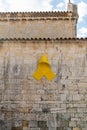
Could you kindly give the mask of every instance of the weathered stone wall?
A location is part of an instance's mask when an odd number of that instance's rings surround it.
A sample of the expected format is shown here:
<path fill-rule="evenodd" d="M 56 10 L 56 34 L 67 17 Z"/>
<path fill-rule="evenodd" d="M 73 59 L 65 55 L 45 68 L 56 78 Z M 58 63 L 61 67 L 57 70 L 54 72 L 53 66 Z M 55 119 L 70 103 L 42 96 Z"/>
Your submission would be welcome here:
<path fill-rule="evenodd" d="M 76 26 L 77 20 L 76 16 L 73 15 L 73 13 L 67 12 L 58 12 L 50 13 L 52 12 L 45 13 L 46 12 L 42 13 L 6 13 L 0 13 L 0 38 L 61 38 L 59 37 L 66 38 L 64 37 L 69 38 L 69 37 L 71 38 L 76 37 Z"/>
<path fill-rule="evenodd" d="M 0 43 L 0 129 L 3 130 L 71 130 L 75 127 L 83 128 L 81 130 L 87 130 L 87 40 L 81 40 L 75 39 L 69 40 L 42 40 L 1 40 Z M 40 81 L 35 80 L 32 75 L 35 71 L 37 69 L 37 65 L 39 58 L 43 53 L 47 53 L 51 66 L 52 70 L 56 73 L 56 78 L 49 82 L 44 76 Z"/>

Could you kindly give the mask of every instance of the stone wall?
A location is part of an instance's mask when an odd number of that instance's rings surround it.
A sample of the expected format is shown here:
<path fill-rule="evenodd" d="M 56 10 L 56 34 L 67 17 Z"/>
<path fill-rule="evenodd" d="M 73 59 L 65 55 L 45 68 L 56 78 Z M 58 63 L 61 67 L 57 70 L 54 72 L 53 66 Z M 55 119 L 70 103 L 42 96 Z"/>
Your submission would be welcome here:
<path fill-rule="evenodd" d="M 74 13 L 68 12 L 53 12 L 55 13 L 48 12 L 40 13 L 0 13 L 0 38 L 62 38 L 70 38 L 76 37 L 76 29 L 77 17 L 72 14 Z"/>
<path fill-rule="evenodd" d="M 87 40 L 85 39 L 65 39 L 55 40 L 47 39 L 49 40 L 44 39 L 28 40 L 19 40 L 13 39 L 15 40 L 0 40 L 0 129 L 3 130 L 73 130 L 74 127 L 82 128 L 82 130 L 87 130 Z M 47 53 L 52 70 L 56 73 L 56 78 L 51 81 L 49 81 L 44 77 L 39 81 L 33 78 L 32 74 L 34 73 L 37 68 L 37 64 L 40 56 L 45 53 Z"/>

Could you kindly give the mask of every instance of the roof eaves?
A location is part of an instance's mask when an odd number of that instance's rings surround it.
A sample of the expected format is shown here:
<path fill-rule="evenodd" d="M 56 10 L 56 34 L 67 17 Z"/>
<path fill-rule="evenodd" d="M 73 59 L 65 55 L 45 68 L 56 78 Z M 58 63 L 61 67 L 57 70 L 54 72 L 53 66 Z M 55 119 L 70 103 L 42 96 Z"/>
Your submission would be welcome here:
<path fill-rule="evenodd" d="M 86 38 L 81 38 L 83 37 L 79 38 L 1 38 L 0 41 L 20 41 L 18 40 L 23 41 L 21 40 L 25 41 L 30 40 L 28 41 L 32 40 L 36 40 L 35 41 L 39 40 L 43 40 L 47 41 L 52 40 L 87 40 L 87 36 Z"/>

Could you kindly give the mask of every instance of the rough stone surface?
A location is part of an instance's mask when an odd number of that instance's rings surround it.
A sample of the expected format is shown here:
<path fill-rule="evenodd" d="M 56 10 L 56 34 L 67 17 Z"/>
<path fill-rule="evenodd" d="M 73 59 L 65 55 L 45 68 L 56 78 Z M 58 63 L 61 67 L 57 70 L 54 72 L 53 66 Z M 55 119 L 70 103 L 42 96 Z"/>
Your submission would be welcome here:
<path fill-rule="evenodd" d="M 38 13 L 32 12 L 34 13 L 0 13 L 0 38 L 33 38 L 66 38 L 72 37 L 70 38 L 76 37 L 76 28 L 77 18 L 77 14 L 73 14 L 73 12 L 46 12 Z"/>
<path fill-rule="evenodd" d="M 76 39 L 76 26 L 78 18 L 77 6 L 69 2 L 68 7 L 68 12 L 42 12 L 20 13 L 0 13 L 0 130 L 72 130 L 76 128 L 80 128 L 83 130 L 87 130 L 87 39 Z M 39 81 L 33 78 L 33 74 L 36 70 L 40 56 L 44 53 L 48 55 L 49 60 L 51 68 L 56 75 L 56 76 L 52 81 L 48 81 L 45 76 Z"/>
<path fill-rule="evenodd" d="M 31 130 L 67 130 L 71 130 L 76 127 L 86 130 L 87 126 L 87 71 L 85 71 L 87 67 L 87 39 L 83 40 L 47 40 L 49 41 L 41 40 L 25 40 L 27 41 L 20 40 L 0 41 L 0 130 L 17 130 L 22 128 L 24 130 L 26 129 Z M 44 76 L 40 81 L 35 80 L 32 75 L 37 68 L 37 65 L 39 58 L 43 53 L 47 53 L 48 57 L 52 70 L 56 73 L 56 77 L 52 81 L 48 81 Z"/>

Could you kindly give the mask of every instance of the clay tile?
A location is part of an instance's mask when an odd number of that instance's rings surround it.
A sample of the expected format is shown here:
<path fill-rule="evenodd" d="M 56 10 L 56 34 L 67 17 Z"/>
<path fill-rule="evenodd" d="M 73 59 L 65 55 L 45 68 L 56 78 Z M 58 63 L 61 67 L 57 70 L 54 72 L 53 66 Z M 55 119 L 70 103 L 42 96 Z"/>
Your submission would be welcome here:
<path fill-rule="evenodd" d="M 82 40 L 83 40 L 83 37 L 79 38 Z"/>
<path fill-rule="evenodd" d="M 59 40 L 59 38 L 56 38 L 56 40 Z"/>
<path fill-rule="evenodd" d="M 42 40 L 42 38 L 39 38 L 39 40 Z"/>
<path fill-rule="evenodd" d="M 19 40 L 20 40 L 20 38 L 16 38 Z"/>
<path fill-rule="evenodd" d="M 61 40 L 64 38 L 60 37 L 60 41 Z"/>
<path fill-rule="evenodd" d="M 76 40 L 75 36 L 74 38 L 73 36 L 73 40 Z"/>
<path fill-rule="evenodd" d="M 46 38 L 43 38 L 43 40 L 46 40 Z"/>
<path fill-rule="evenodd" d="M 68 39 L 71 40 L 70 36 Z"/>
<path fill-rule="evenodd" d="M 47 40 L 52 40 L 49 38 L 47 38 Z"/>

